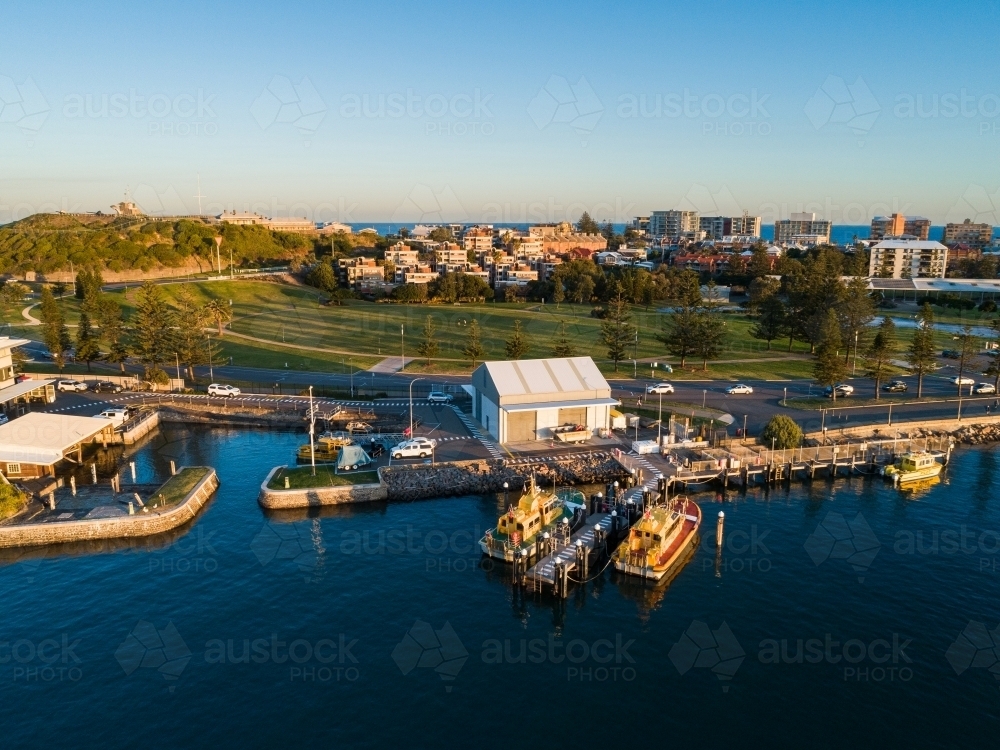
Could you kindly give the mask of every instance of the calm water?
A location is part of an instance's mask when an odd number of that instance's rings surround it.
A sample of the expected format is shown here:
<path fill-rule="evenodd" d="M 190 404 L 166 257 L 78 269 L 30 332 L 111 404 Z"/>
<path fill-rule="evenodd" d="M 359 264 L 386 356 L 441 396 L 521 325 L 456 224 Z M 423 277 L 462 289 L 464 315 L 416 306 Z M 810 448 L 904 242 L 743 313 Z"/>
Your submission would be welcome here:
<path fill-rule="evenodd" d="M 944 482 L 912 497 L 860 478 L 719 498 L 713 493 L 696 496 L 710 522 L 725 509 L 727 540 L 718 569 L 710 528 L 690 563 L 669 586 L 654 590 L 606 573 L 562 603 L 513 595 L 502 569 L 483 570 L 472 541 L 497 518 L 496 498 L 461 498 L 266 517 L 255 502 L 266 469 L 288 458 L 298 435 L 203 431 L 167 433 L 140 451 L 140 481 L 162 476 L 170 459 L 217 466 L 223 487 L 205 511 L 182 533 L 141 545 L 47 551 L 0 566 L 0 707 L 4 747 L 267 746 L 309 744 L 380 747 L 593 747 L 614 742 L 685 746 L 864 747 L 956 747 L 990 740 L 1000 728 L 1000 672 L 989 672 L 1000 648 L 1000 524 L 996 449 L 959 452 Z"/>

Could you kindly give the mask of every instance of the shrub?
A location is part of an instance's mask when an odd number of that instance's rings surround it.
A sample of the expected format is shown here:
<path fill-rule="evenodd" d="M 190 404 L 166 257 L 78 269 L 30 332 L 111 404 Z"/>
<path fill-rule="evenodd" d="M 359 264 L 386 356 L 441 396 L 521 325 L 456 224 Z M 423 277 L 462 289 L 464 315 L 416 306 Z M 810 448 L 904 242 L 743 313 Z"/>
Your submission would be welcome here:
<path fill-rule="evenodd" d="M 762 432 L 758 442 L 770 448 L 773 439 L 775 449 L 785 449 L 798 447 L 804 437 L 801 428 L 789 417 L 782 415 L 776 415 L 770 419 Z"/>
<path fill-rule="evenodd" d="M 0 520 L 9 518 L 22 510 L 25 506 L 27 502 L 28 496 L 24 493 L 9 484 L 4 482 L 0 484 Z"/>
<path fill-rule="evenodd" d="M 144 373 L 144 380 L 150 383 L 158 385 L 168 385 L 170 381 L 169 375 L 163 370 L 159 368 L 147 368 Z"/>

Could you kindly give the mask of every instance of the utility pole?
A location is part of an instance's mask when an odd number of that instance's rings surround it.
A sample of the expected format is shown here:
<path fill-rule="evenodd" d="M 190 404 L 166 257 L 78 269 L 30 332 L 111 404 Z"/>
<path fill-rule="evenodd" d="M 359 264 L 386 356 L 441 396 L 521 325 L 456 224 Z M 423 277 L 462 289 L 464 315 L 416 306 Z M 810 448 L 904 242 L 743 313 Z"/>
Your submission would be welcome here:
<path fill-rule="evenodd" d="M 657 445 L 659 450 L 662 443 L 662 390 L 660 390 L 658 394 L 659 398 L 657 427 L 658 425 L 658 436 Z"/>
<path fill-rule="evenodd" d="M 210 340 L 210 334 L 206 334 L 206 338 L 208 354 L 209 359 L 210 375 L 210 381 L 214 381 L 214 376 L 212 360 L 212 352 Z"/>
<path fill-rule="evenodd" d="M 311 470 L 312 477 L 316 475 L 315 462 L 314 437 L 315 415 L 313 397 L 313 386 L 309 385 L 310 411 L 310 428 L 309 426 L 310 444 Z"/>
<path fill-rule="evenodd" d="M 181 379 L 179 363 L 179 353 L 175 352 L 176 364 L 177 379 L 179 380 Z"/>
<path fill-rule="evenodd" d="M 405 325 L 401 324 L 401 364 L 400 371 L 402 372 L 405 368 L 405 347 L 404 330 L 404 326 Z M 411 421 L 412 423 L 412 416 Z"/>

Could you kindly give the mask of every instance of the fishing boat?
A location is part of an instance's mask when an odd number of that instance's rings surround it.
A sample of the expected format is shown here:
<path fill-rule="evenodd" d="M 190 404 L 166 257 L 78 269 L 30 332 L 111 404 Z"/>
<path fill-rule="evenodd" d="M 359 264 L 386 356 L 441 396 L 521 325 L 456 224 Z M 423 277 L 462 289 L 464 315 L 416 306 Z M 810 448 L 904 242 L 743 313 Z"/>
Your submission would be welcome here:
<path fill-rule="evenodd" d="M 297 461 L 307 463 L 312 462 L 314 454 L 315 462 L 327 463 L 336 462 L 344 446 L 353 444 L 351 437 L 342 433 L 324 433 L 317 437 L 313 446 L 307 443 L 299 447 L 297 453 Z"/>
<path fill-rule="evenodd" d="M 624 573 L 650 579 L 660 580 L 672 570 L 685 557 L 685 553 L 696 538 L 702 518 L 700 507 L 687 497 L 677 497 L 662 505 L 657 505 L 647 509 L 629 532 L 629 536 L 616 550 L 612 558 L 616 569 Z"/>
<path fill-rule="evenodd" d="M 934 454 L 925 451 L 904 453 L 894 465 L 886 467 L 883 472 L 884 476 L 899 485 L 930 479 L 938 476 L 943 469 L 943 464 L 939 462 Z"/>
<path fill-rule="evenodd" d="M 572 517 L 575 509 L 581 505 L 573 502 L 561 492 L 545 492 L 536 483 L 533 475 L 529 486 L 516 505 L 511 505 L 505 513 L 499 517 L 497 527 L 487 532 L 480 541 L 480 547 L 485 555 L 512 563 L 515 552 L 522 548 L 527 548 L 530 556 L 534 554 L 532 543 L 538 535 L 555 527 L 559 523 Z M 572 497 L 578 496 L 583 501 L 583 494 L 576 491 Z"/>

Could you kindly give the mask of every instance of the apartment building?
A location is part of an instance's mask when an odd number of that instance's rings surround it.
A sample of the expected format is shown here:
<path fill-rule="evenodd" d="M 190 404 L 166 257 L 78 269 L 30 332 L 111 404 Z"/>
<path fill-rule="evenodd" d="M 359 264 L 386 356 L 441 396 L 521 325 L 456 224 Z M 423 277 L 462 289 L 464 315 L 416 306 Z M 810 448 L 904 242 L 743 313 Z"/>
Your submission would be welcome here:
<path fill-rule="evenodd" d="M 649 217 L 648 232 L 649 236 L 654 237 L 681 238 L 701 232 L 699 213 L 694 211 L 669 210 L 671 211 L 653 211 Z"/>
<path fill-rule="evenodd" d="M 831 222 L 817 219 L 815 213 L 805 212 L 797 212 L 791 214 L 790 218 L 776 221 L 774 225 L 774 243 L 785 243 L 792 242 L 795 236 L 819 236 L 823 243 L 829 243 L 832 226 Z"/>
<path fill-rule="evenodd" d="M 448 242 L 443 242 L 434 249 L 435 263 L 435 268 L 437 269 L 443 266 L 452 265 L 466 265 L 468 256 L 467 250 L 456 243 Z"/>
<path fill-rule="evenodd" d="M 871 247 L 869 277 L 902 279 L 907 278 L 944 278 L 948 259 L 948 247 L 935 241 L 927 241 L 895 238 L 883 240 Z"/>
<path fill-rule="evenodd" d="M 397 242 L 386 251 L 385 259 L 387 263 L 391 263 L 398 268 L 413 267 L 418 265 L 418 252 L 401 242 Z"/>
<path fill-rule="evenodd" d="M 556 224 L 542 224 L 529 227 L 529 239 L 541 242 L 541 251 L 561 254 L 580 249 L 592 252 L 604 251 L 607 247 L 607 240 L 599 234 L 578 233 L 570 222 L 563 222 Z"/>
<path fill-rule="evenodd" d="M 493 228 L 488 226 L 478 226 L 467 229 L 462 236 L 462 245 L 463 249 L 477 251 L 477 252 L 490 250 L 493 246 L 494 234 Z"/>
<path fill-rule="evenodd" d="M 871 223 L 870 238 L 874 240 L 881 240 L 886 238 L 907 236 L 924 241 L 928 240 L 931 223 L 929 219 L 917 216 L 905 216 L 894 212 L 889 216 L 880 216 L 874 217 Z"/>
<path fill-rule="evenodd" d="M 699 217 L 699 229 L 704 232 L 706 237 L 718 240 L 728 236 L 741 235 L 756 238 L 760 236 L 761 216 L 752 217 L 745 214 L 739 217 L 707 216 Z"/>
<path fill-rule="evenodd" d="M 943 243 L 948 246 L 957 245 L 965 245 L 971 248 L 981 249 L 992 243 L 993 226 L 986 223 L 973 223 L 970 219 L 966 219 L 961 223 L 947 223 L 944 230 Z"/>

